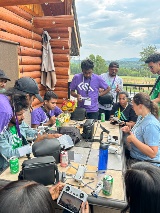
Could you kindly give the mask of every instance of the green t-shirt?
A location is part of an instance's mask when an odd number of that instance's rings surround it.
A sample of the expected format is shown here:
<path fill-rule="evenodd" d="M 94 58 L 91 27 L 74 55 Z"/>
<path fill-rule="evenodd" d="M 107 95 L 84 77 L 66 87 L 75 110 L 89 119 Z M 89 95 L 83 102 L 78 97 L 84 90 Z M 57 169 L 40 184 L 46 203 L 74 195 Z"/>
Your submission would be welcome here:
<path fill-rule="evenodd" d="M 156 86 L 151 95 L 151 100 L 156 99 L 160 93 L 160 79 L 159 81 L 156 85 Z M 160 103 L 158 103 L 159 111 L 159 117 L 160 115 Z"/>
<path fill-rule="evenodd" d="M 18 148 L 22 146 L 22 139 L 20 138 L 19 137 L 17 133 L 17 131 L 16 126 L 13 126 L 9 128 L 10 132 L 12 133 L 13 139 L 12 149 L 14 149 Z"/>

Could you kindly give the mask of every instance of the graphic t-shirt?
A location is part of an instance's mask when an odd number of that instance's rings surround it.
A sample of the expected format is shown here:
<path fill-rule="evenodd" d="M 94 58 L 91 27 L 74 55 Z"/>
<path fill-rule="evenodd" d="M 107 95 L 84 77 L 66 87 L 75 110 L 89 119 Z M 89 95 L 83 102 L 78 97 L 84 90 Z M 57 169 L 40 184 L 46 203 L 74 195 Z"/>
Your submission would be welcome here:
<path fill-rule="evenodd" d="M 49 121 L 49 119 L 45 112 L 44 111 L 41 107 L 39 107 L 35 109 L 31 112 L 31 124 L 41 125 L 39 124 L 44 123 L 45 123 Z M 56 116 L 56 117 L 63 112 L 62 111 L 59 107 L 56 106 L 54 109 L 49 111 L 49 115 L 52 116 Z"/>
<path fill-rule="evenodd" d="M 87 112 L 97 112 L 98 110 L 98 102 L 99 88 L 106 90 L 108 87 L 107 83 L 101 78 L 102 77 L 95 74 L 92 74 L 91 78 L 89 79 L 85 78 L 83 74 L 82 73 L 74 75 L 74 76 L 70 85 L 70 89 L 74 91 L 75 90 L 76 90 L 78 95 L 79 94 L 83 97 L 92 99 L 91 100 L 91 105 L 84 105 L 84 100 L 78 102 L 78 107 L 80 107 L 85 108 Z"/>
<path fill-rule="evenodd" d="M 160 79 L 157 84 L 156 85 L 156 86 L 151 95 L 151 100 L 153 100 L 157 98 L 160 93 Z M 160 116 L 160 103 L 158 103 L 159 111 L 159 118 Z"/>
<path fill-rule="evenodd" d="M 130 105 L 130 102 L 126 108 L 124 108 L 119 104 L 121 103 L 115 103 L 113 106 L 111 113 L 111 115 L 115 115 L 113 116 L 118 117 L 120 113 L 120 120 L 127 122 L 131 121 L 136 122 L 137 118 L 137 116 L 134 111 L 131 104 Z"/>
<path fill-rule="evenodd" d="M 13 127 L 9 127 L 9 130 L 12 134 L 13 138 L 12 149 L 14 149 L 18 148 L 22 146 L 22 139 L 20 138 L 19 137 L 17 133 L 17 131 L 16 126 L 11 126 Z"/>
<path fill-rule="evenodd" d="M 1 134 L 6 130 L 11 119 L 13 115 L 13 112 L 10 104 L 9 99 L 6 95 L 0 94 L 0 134 Z"/>

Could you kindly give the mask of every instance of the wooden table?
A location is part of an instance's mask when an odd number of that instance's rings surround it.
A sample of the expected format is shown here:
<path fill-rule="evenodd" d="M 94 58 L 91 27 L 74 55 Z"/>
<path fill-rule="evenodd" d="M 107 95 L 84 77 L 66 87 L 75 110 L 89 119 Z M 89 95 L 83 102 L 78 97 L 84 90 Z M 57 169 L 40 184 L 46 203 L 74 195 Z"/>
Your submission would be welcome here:
<path fill-rule="evenodd" d="M 123 152 L 123 148 L 121 147 L 119 148 L 122 150 L 121 154 L 109 154 L 108 167 L 108 171 L 107 169 L 106 174 L 112 175 L 112 176 L 114 180 L 112 194 L 111 196 L 105 196 L 101 191 L 98 198 L 91 196 L 91 192 L 92 190 L 86 186 L 85 187 L 81 186 L 74 181 L 70 176 L 66 176 L 68 177 L 67 181 L 65 182 L 79 187 L 83 190 L 89 195 L 88 200 L 90 204 L 109 207 L 117 209 L 122 209 L 126 205 L 125 194 L 125 190 L 123 177 L 123 173 L 125 170 L 123 160 L 124 159 Z M 97 142 L 93 142 L 90 148 L 74 147 L 70 150 L 72 150 L 76 153 L 78 153 L 83 154 L 83 158 L 82 158 L 80 163 L 85 165 L 87 160 L 87 165 L 88 171 L 95 171 L 95 173 L 90 173 L 86 174 L 87 177 L 91 177 L 94 178 L 94 182 L 90 184 L 88 184 L 90 187 L 94 189 L 98 181 L 102 180 L 102 179 L 105 174 L 101 174 L 97 175 L 96 171 L 97 171 L 98 158 L 99 148 L 99 143 Z M 100 125 L 100 124 L 110 131 L 110 135 L 114 136 L 118 136 L 119 144 L 120 146 L 121 140 L 121 135 L 119 130 L 119 126 L 114 126 L 112 125 L 108 122 L 101 122 L 99 121 L 95 123 L 95 128 L 94 139 L 99 138 L 101 130 Z M 8 168 L 0 175 L 0 179 L 11 180 L 11 181 L 19 179 L 18 178 L 18 173 L 16 174 L 11 174 L 9 168 Z M 63 168 L 59 166 L 59 170 L 61 171 L 65 171 L 67 175 L 71 175 L 75 174 L 76 170 L 75 169 L 71 167 Z M 74 167 L 78 167 L 79 164 L 75 162 L 71 162 L 71 163 Z M 92 180 L 87 179 L 83 179 L 84 183 L 88 183 Z M 27 158 L 21 158 L 19 160 L 21 166 L 22 162 Z M 107 133 L 104 137 L 104 140 L 107 140 Z"/>

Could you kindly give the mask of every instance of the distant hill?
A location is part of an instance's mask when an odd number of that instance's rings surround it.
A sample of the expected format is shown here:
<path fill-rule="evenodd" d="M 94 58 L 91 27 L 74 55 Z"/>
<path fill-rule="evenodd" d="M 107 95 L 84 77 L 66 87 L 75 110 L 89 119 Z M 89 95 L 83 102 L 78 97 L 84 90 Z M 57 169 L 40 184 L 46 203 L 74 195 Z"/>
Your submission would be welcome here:
<path fill-rule="evenodd" d="M 124 58 L 117 61 L 135 61 L 136 62 L 140 60 L 140 58 Z"/>

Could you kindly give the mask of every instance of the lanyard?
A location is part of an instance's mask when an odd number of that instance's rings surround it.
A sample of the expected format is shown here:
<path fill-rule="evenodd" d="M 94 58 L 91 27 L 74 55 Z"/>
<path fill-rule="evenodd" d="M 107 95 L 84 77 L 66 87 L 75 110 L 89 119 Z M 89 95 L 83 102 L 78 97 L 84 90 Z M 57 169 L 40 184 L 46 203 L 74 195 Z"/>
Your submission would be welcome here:
<path fill-rule="evenodd" d="M 143 120 L 151 114 L 152 113 L 149 113 L 144 117 L 141 116 L 140 118 L 136 123 L 131 130 L 131 131 L 134 135 L 136 132 L 136 128 L 141 124 Z"/>
<path fill-rule="evenodd" d="M 118 113 L 118 119 L 120 119 L 122 112 L 124 112 L 126 109 L 128 105 L 128 102 L 126 106 L 121 112 L 120 108 L 119 106 Z"/>
<path fill-rule="evenodd" d="M 88 95 L 89 90 L 91 79 L 90 77 L 89 82 L 87 86 L 87 90 L 86 93 L 88 97 Z M 83 78 L 83 84 L 85 87 L 84 80 L 84 75 Z"/>

